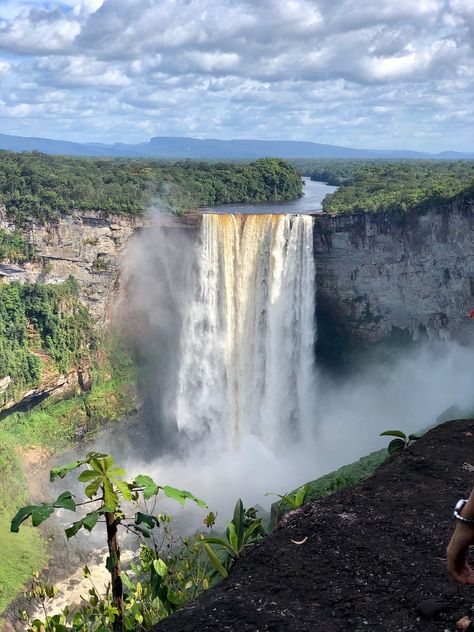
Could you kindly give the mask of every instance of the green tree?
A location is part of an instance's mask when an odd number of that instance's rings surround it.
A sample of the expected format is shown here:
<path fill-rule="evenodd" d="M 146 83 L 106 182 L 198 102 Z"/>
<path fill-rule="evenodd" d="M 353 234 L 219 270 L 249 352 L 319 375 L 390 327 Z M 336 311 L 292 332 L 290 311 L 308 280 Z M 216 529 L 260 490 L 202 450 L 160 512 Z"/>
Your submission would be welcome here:
<path fill-rule="evenodd" d="M 71 472 L 79 468 L 84 468 L 77 478 L 84 486 L 85 501 L 77 502 L 71 491 L 64 491 L 52 502 L 45 502 L 39 505 L 31 505 L 21 508 L 14 517 L 11 524 L 11 532 L 18 532 L 21 524 L 30 518 L 34 527 L 38 526 L 53 514 L 56 509 L 63 509 L 73 512 L 82 507 L 87 508 L 87 513 L 65 530 L 67 538 L 73 537 L 82 529 L 91 532 L 100 520 L 105 521 L 108 552 L 106 566 L 111 578 L 113 608 L 108 613 L 114 632 L 125 630 L 125 620 L 123 578 L 121 571 L 120 552 L 118 533 L 120 527 L 133 531 L 139 535 L 150 537 L 152 530 L 160 525 L 160 518 L 156 515 L 145 513 L 139 506 L 131 518 L 126 518 L 125 505 L 129 503 L 137 505 L 140 499 L 146 501 L 161 494 L 182 504 L 191 499 L 201 507 L 206 507 L 205 503 L 189 492 L 166 486 L 158 485 L 149 476 L 139 475 L 130 482 L 125 481 L 126 472 L 115 465 L 113 458 L 109 455 L 91 452 L 86 458 L 51 470 L 50 477 L 51 481 L 64 477 Z M 177 599 L 171 588 L 164 580 L 167 568 L 163 560 L 157 559 L 152 562 L 154 572 L 152 579 L 154 592 L 164 604 L 173 609 L 177 603 Z"/>

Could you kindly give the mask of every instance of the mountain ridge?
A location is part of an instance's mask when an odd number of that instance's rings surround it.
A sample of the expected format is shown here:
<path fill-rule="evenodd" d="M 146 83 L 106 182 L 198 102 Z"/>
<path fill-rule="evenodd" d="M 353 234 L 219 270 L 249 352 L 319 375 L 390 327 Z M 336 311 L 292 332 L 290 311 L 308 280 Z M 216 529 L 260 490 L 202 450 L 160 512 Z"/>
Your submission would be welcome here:
<path fill-rule="evenodd" d="M 394 150 L 380 150 L 353 148 L 307 141 L 238 139 L 225 140 L 209 138 L 201 139 L 191 137 L 159 136 L 153 137 L 147 142 L 133 144 L 117 142 L 112 144 L 90 142 L 86 143 L 37 137 L 29 137 L 0 134 L 0 150 L 19 151 L 38 151 L 42 153 L 98 157 L 158 158 L 169 159 L 235 159 L 246 160 L 267 157 L 278 157 L 291 159 L 304 158 L 403 159 L 429 159 L 438 160 L 474 159 L 474 152 L 445 151 L 438 153 L 428 153 L 402 149 Z"/>

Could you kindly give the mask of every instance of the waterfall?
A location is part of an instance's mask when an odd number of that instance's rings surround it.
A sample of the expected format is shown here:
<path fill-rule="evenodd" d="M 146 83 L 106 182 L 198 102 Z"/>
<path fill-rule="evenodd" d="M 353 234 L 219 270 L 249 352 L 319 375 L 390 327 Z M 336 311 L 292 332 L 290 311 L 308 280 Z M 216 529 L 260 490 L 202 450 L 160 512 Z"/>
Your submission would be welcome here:
<path fill-rule="evenodd" d="M 210 433 L 227 445 L 238 445 L 243 436 L 255 435 L 268 446 L 275 447 L 307 436 L 314 409 L 315 277 L 313 250 L 313 219 L 308 215 L 246 215 L 204 214 L 202 220 L 195 291 L 186 312 L 181 339 L 180 362 L 175 410 L 178 426 L 192 437 Z"/>

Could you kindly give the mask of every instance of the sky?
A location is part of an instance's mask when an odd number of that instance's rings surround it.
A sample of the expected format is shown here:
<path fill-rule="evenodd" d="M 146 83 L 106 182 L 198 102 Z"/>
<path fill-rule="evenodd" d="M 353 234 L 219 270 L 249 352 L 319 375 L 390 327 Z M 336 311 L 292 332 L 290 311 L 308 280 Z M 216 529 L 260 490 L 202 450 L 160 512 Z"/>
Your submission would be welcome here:
<path fill-rule="evenodd" d="M 404 148 L 425 151 L 474 151 L 474 0 L 64 0 L 60 2 L 0 0 L 0 133 L 67 139 L 83 142 L 143 142 L 154 136 L 191 136 L 201 138 L 247 138 L 303 140 L 363 148 Z"/>

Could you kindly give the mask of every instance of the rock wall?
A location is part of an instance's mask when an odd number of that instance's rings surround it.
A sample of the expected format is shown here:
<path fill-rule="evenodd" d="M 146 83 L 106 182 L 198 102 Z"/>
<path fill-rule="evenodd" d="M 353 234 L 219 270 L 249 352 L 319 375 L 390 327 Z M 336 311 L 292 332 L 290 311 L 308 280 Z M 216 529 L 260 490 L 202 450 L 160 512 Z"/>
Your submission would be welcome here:
<path fill-rule="evenodd" d="M 422 337 L 451 337 L 462 338 L 474 330 L 474 324 L 465 315 L 474 308 L 474 203 L 470 201 L 457 201 L 451 206 L 441 211 L 418 215 L 398 215 L 389 213 L 330 216 L 324 215 L 315 217 L 314 241 L 317 276 L 317 297 L 316 310 L 321 337 L 327 338 L 324 344 L 344 346 L 392 339 L 397 343 Z"/>
<path fill-rule="evenodd" d="M 109 302 L 113 294 L 119 273 L 121 254 L 129 238 L 146 223 L 144 218 L 119 215 L 103 215 L 97 212 L 85 212 L 73 211 L 53 223 L 41 225 L 31 221 L 25 229 L 25 235 L 35 246 L 35 261 L 22 264 L 0 262 L 0 282 L 45 283 L 55 284 L 65 281 L 71 274 L 78 282 L 81 300 L 87 305 L 93 318 L 101 325 L 107 318 Z M 64 395 L 75 390 L 78 384 L 82 389 L 82 371 L 87 371 L 89 367 L 81 367 L 63 375 L 51 370 L 45 371 L 37 387 L 16 392 L 14 397 L 1 400 L 0 419 L 13 411 L 25 409 L 51 395 Z M 0 206 L 0 229 L 14 231 L 17 226 L 6 216 L 5 209 Z M 5 393 L 11 382 L 11 377 L 0 375 L 0 396 Z"/>
<path fill-rule="evenodd" d="M 29 239 L 35 246 L 37 261 L 20 265 L 16 264 L 0 263 L 0 281 L 11 281 L 53 283 L 60 283 L 72 275 L 79 283 L 81 298 L 88 307 L 93 317 L 99 321 L 104 319 L 108 302 L 119 273 L 120 256 L 127 241 L 135 231 L 144 225 L 144 219 L 140 217 L 117 215 L 103 215 L 97 212 L 74 211 L 69 214 L 63 215 L 59 221 L 44 225 L 31 222 L 26 229 Z M 4 209 L 0 208 L 0 229 L 14 230 L 15 226 L 7 217 Z"/>

